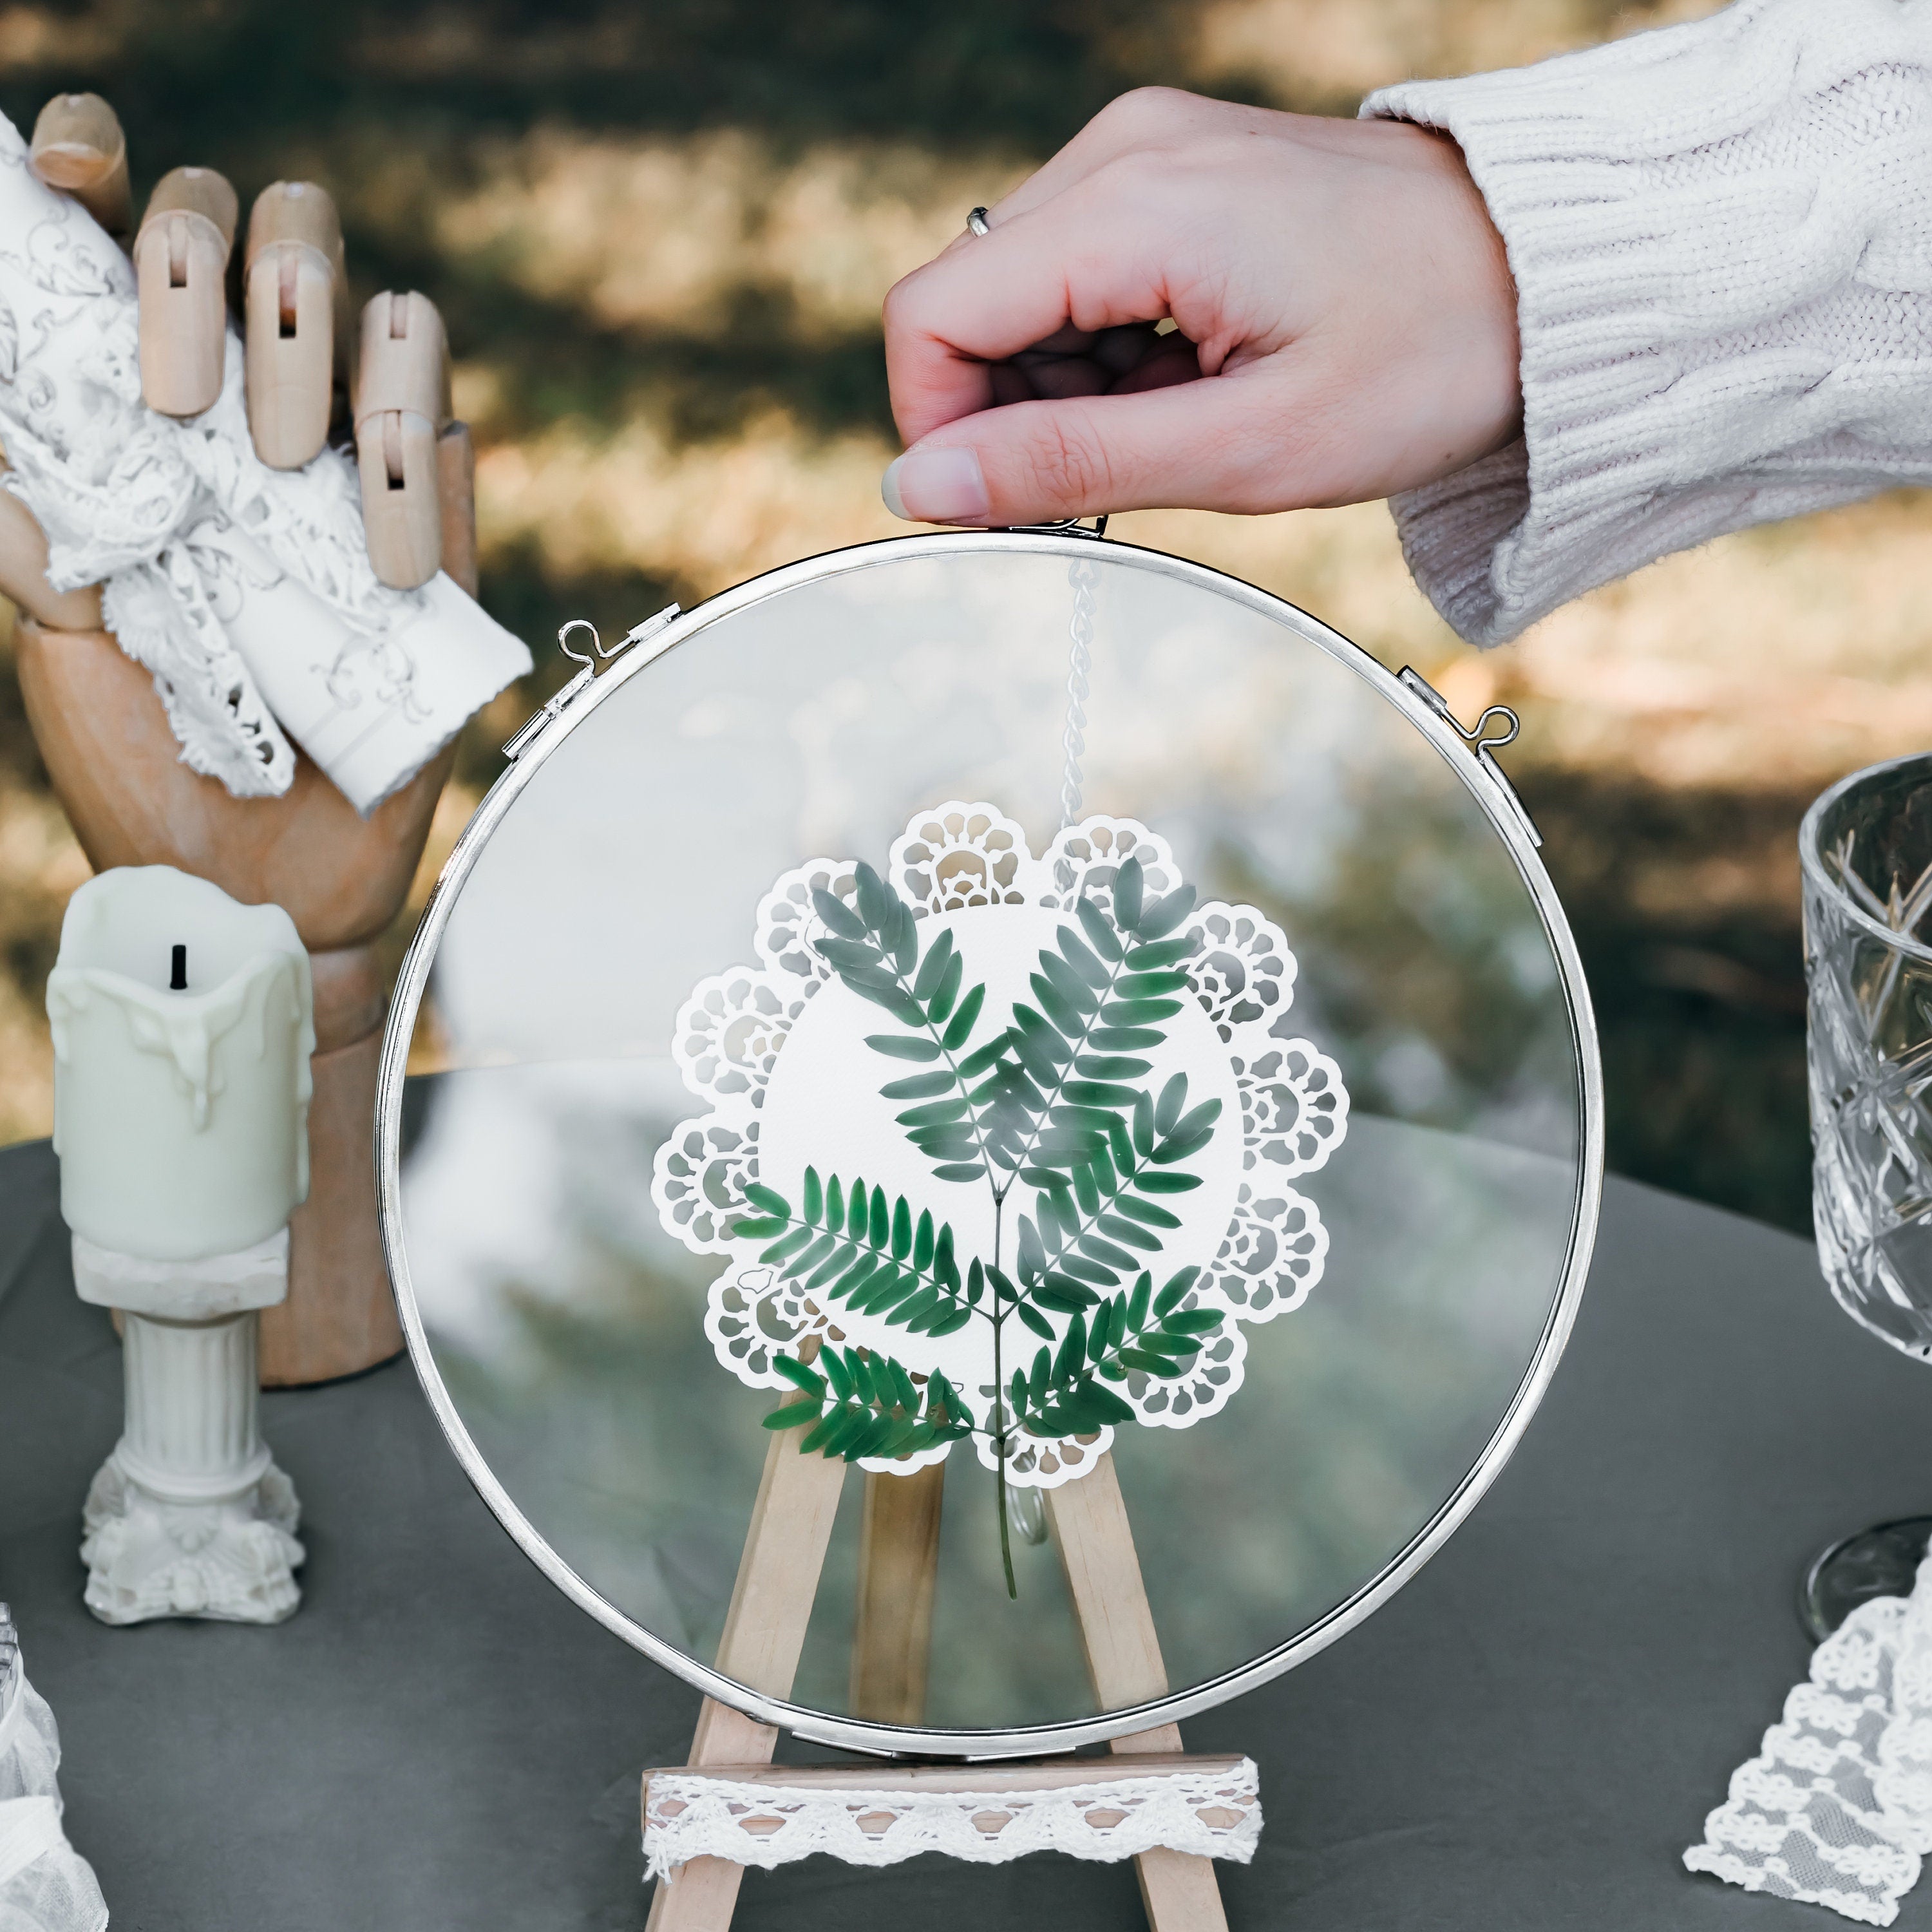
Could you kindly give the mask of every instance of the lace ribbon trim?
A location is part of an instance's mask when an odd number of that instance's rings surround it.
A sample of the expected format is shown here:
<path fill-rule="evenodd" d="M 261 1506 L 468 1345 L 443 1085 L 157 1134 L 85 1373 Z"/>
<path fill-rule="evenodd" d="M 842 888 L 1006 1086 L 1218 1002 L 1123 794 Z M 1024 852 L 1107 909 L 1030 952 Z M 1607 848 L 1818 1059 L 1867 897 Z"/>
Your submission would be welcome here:
<path fill-rule="evenodd" d="M 1898 1918 L 1898 1900 L 1918 1882 L 1922 1855 L 1932 1850 L 1932 1559 L 1921 1567 L 1910 1598 L 1879 1598 L 1858 1606 L 1814 1654 L 1808 1680 L 1790 1692 L 1780 1720 L 1766 1732 L 1759 1754 L 1733 1774 L 1726 1800 L 1706 1817 L 1705 1841 L 1684 1852 L 1685 1865 L 1752 1891 L 1824 1906 L 1853 1921 L 1884 1927 Z"/>
<path fill-rule="evenodd" d="M 10 1932 L 105 1932 L 110 1917 L 93 1870 L 66 1840 L 56 1776 L 59 1758 L 58 1731 L 50 1709 L 32 1688 L 14 1652 L 15 1668 L 0 1673 L 0 1925 Z"/>
<path fill-rule="evenodd" d="M 1094 1862 L 1118 1862 L 1160 1848 L 1246 1864 L 1252 1859 L 1262 1826 L 1257 1766 L 1245 1758 L 1228 1772 L 1198 1771 L 1102 1781 L 1057 1790 L 952 1792 L 900 1789 L 854 1790 L 736 1782 L 694 1774 L 662 1774 L 650 1779 L 644 1838 L 649 1878 L 674 1879 L 677 1868 L 701 1856 L 770 1869 L 822 1852 L 855 1865 L 882 1867 L 931 1852 L 970 1862 L 996 1864 L 1047 1850 Z"/>

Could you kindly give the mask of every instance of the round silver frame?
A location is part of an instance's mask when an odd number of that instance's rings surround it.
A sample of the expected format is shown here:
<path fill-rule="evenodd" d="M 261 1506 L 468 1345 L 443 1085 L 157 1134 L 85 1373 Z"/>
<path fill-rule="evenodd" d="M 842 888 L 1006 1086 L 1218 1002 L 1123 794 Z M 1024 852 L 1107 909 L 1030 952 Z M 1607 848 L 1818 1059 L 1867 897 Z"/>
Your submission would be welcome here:
<path fill-rule="evenodd" d="M 383 1244 L 410 1356 L 434 1413 L 469 1479 L 522 1552 L 571 1600 L 632 1647 L 716 1700 L 815 1742 L 875 1755 L 986 1760 L 1065 1752 L 1193 1716 L 1268 1682 L 1318 1654 L 1388 1600 L 1447 1540 L 1501 1472 L 1546 1390 L 1573 1326 L 1594 1246 L 1604 1160 L 1601 1068 L 1592 1008 L 1574 938 L 1519 801 L 1451 719 L 1361 649 L 1286 601 L 1208 567 L 1086 532 L 944 531 L 852 547 L 784 566 L 713 597 L 625 652 L 522 742 L 517 756 L 482 802 L 442 871 L 403 964 L 386 1029 L 379 1077 L 375 1154 Z M 400 1162 L 404 1072 L 414 1026 L 435 954 L 456 896 L 489 839 L 534 774 L 582 722 L 652 661 L 699 637 L 715 622 L 797 586 L 906 556 L 1005 552 L 1091 559 L 1102 545 L 1109 561 L 1192 584 L 1269 615 L 1351 670 L 1402 713 L 1434 746 L 1477 801 L 1509 851 L 1536 907 L 1558 963 L 1575 1048 L 1581 1130 L 1580 1178 L 1562 1284 L 1534 1353 L 1508 1408 L 1474 1464 L 1436 1514 L 1376 1576 L 1300 1635 L 1233 1670 L 1159 1699 L 1090 1718 L 1024 1727 L 956 1731 L 885 1724 L 830 1714 L 759 1692 L 716 1671 L 638 1624 L 594 1590 L 545 1543 L 496 1480 L 464 1425 L 430 1352 L 401 1232 Z"/>

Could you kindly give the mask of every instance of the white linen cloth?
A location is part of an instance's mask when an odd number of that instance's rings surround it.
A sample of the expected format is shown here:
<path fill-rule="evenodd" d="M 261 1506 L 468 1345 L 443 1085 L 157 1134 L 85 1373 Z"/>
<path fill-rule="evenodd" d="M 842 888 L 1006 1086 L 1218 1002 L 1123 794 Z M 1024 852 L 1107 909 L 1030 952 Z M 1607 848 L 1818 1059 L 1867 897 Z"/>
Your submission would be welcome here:
<path fill-rule="evenodd" d="M 0 1672 L 0 1932 L 103 1932 L 110 1916 L 92 1867 L 68 1843 L 61 1822 L 62 1805 L 56 1775 L 61 1754 L 57 1728 L 50 1708 L 32 1688 L 17 1663 L 10 1672 Z"/>
<path fill-rule="evenodd" d="M 1394 86 L 1370 95 L 1360 111 L 1444 129 L 1457 140 L 1506 246 L 1517 290 L 1525 426 L 1511 446 L 1392 503 L 1409 567 L 1446 620 L 1472 643 L 1499 643 L 1583 591 L 1724 532 L 1855 500 L 1894 484 L 1932 482 L 1932 7 L 1924 0 L 1744 0 L 1708 20 L 1652 32 L 1521 70 Z"/>
<path fill-rule="evenodd" d="M 1759 1754 L 1733 1774 L 1726 1801 L 1707 1816 L 1705 1840 L 1684 1854 L 1686 1865 L 1751 1890 L 1826 1906 L 1852 1920 L 1882 1927 L 1897 1918 L 1899 1899 L 1918 1882 L 1922 1857 L 1932 1850 L 1932 1558 L 1920 1567 L 1911 1597 L 1877 1598 L 1858 1606 L 1814 1654 L 1808 1680 L 1790 1692 L 1781 1719 L 1766 1732 Z"/>
<path fill-rule="evenodd" d="M 140 398 L 137 297 L 130 264 L 78 202 L 47 188 L 32 173 L 19 130 L 0 116 L 0 428 L 11 488 L 34 513 L 50 540 L 49 580 L 60 589 L 104 581 L 104 620 L 126 651 L 152 671 L 186 763 L 243 796 L 284 793 L 293 778 L 292 738 L 364 814 L 415 774 L 480 706 L 532 665 L 529 651 L 441 574 L 419 591 L 398 592 L 379 584 L 367 558 L 356 465 L 344 452 L 327 448 L 298 472 L 273 471 L 256 458 L 247 426 L 242 344 L 231 326 L 221 397 L 202 416 L 182 422 L 148 410 Z"/>

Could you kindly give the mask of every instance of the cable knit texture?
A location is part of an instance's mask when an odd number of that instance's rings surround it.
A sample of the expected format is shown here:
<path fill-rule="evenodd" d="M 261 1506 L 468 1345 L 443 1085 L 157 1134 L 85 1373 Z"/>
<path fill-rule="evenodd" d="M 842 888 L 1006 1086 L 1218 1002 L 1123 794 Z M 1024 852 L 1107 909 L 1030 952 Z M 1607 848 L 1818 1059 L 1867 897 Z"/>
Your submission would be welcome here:
<path fill-rule="evenodd" d="M 1444 617 L 1472 642 L 1503 642 L 1570 598 L 1671 552 L 1741 527 L 1850 501 L 1898 484 L 1932 482 L 1932 0 L 1744 0 L 1718 15 L 1514 71 L 1390 87 L 1369 97 L 1360 111 L 1444 129 L 1458 141 L 1505 243 L 1518 292 L 1526 428 L 1520 441 L 1461 472 L 1392 502 L 1408 565 Z"/>

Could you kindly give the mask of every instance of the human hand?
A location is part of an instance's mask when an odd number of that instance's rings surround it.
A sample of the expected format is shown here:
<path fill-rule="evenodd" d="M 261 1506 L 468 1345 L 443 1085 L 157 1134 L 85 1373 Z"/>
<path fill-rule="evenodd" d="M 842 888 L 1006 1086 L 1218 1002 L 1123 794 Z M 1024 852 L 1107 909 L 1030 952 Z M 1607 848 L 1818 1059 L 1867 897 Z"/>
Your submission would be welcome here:
<path fill-rule="evenodd" d="M 1136 508 L 1184 506 L 1254 513 L 1379 498 L 1450 473 L 1508 442 L 1521 421 L 1515 291 L 1499 236 L 1453 141 L 1407 123 L 1332 120 L 1231 105 L 1165 89 L 1142 89 L 1115 100 L 1043 167 L 988 212 L 986 236 L 964 235 L 890 292 L 884 316 L 894 416 L 909 448 L 885 472 L 887 507 L 910 520 L 970 524 L 1042 522 Z"/>

